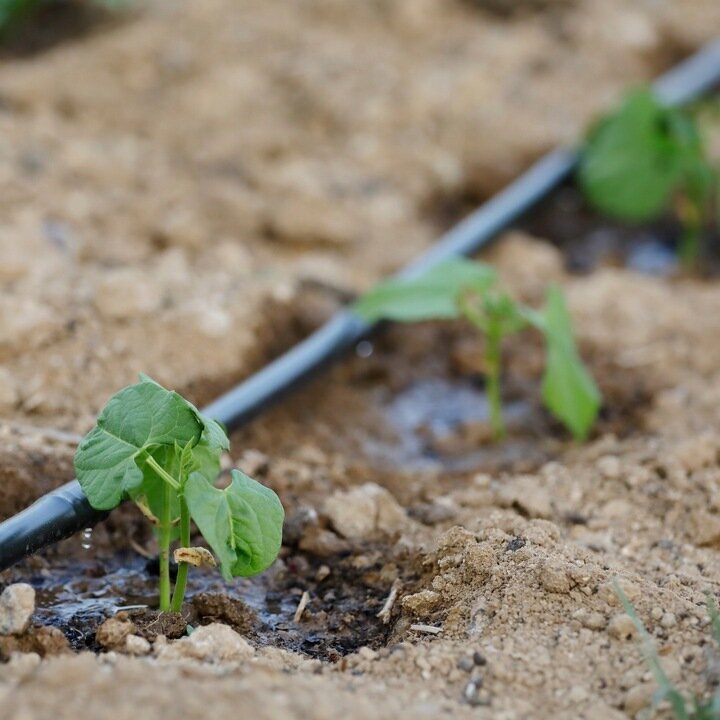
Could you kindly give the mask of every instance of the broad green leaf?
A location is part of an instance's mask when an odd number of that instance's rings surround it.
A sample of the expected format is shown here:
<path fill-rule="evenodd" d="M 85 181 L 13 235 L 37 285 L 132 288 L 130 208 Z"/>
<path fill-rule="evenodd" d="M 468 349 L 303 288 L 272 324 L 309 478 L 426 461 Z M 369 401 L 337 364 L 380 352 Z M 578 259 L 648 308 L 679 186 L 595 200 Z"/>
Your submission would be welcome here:
<path fill-rule="evenodd" d="M 677 110 L 662 107 L 649 90 L 638 90 L 628 96 L 618 111 L 596 125 L 590 133 L 581 158 L 579 173 L 580 182 L 591 203 L 600 211 L 623 220 L 640 222 L 652 219 L 666 209 L 670 197 L 682 180 L 689 153 L 695 154 L 688 126 Z"/>
<path fill-rule="evenodd" d="M 580 359 L 574 341 L 570 316 L 562 293 L 558 287 L 551 287 L 548 292 L 546 304 L 542 312 L 527 314 L 528 320 L 534 324 L 544 333 L 546 346 L 546 365 L 542 385 L 542 394 L 545 405 L 570 431 L 577 440 L 584 440 L 595 422 L 601 403 L 601 395 L 593 379 Z"/>
<path fill-rule="evenodd" d="M 199 443 L 203 428 L 197 416 L 182 397 L 152 382 L 141 382 L 125 388 L 112 397 L 99 415 L 96 426 L 82 440 L 75 455 L 75 468 L 78 479 L 91 505 L 97 509 L 110 509 L 119 504 L 125 494 L 139 486 L 143 481 L 143 473 L 137 461 L 160 446 L 174 447 L 176 441 L 182 445 Z"/>
<path fill-rule="evenodd" d="M 352 309 L 367 321 L 375 321 L 383 319 L 405 322 L 459 317 L 461 313 L 457 303 L 463 292 L 471 291 L 482 293 L 492 286 L 496 278 L 495 271 L 489 266 L 468 260 L 458 258 L 442 263 L 416 278 L 408 279 L 393 279 L 380 283 L 359 299 Z"/>
<path fill-rule="evenodd" d="M 279 499 L 273 491 L 237 470 L 232 470 L 232 483 L 224 491 L 213 487 L 201 473 L 192 473 L 186 485 L 185 498 L 192 518 L 219 560 L 221 571 L 227 581 L 232 577 L 254 575 L 268 568 L 276 558 L 281 546 L 284 511 Z"/>
<path fill-rule="evenodd" d="M 220 472 L 220 458 L 223 452 L 229 449 L 229 440 L 222 426 L 216 421 L 204 415 L 191 403 L 180 396 L 182 400 L 194 414 L 203 427 L 200 441 L 191 448 L 195 466 L 187 467 L 188 472 L 184 473 L 186 477 L 192 469 L 202 473 L 212 484 Z M 140 373 L 140 381 L 163 387 L 146 374 Z"/>

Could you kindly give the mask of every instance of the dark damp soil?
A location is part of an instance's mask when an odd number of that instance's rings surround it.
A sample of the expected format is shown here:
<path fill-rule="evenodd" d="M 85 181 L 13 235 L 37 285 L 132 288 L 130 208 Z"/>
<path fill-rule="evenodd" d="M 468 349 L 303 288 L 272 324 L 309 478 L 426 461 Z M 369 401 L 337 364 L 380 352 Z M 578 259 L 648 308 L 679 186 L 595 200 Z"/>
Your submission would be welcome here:
<path fill-rule="evenodd" d="M 589 206 L 576 186 L 569 184 L 558 189 L 522 220 L 520 227 L 531 234 L 548 240 L 563 251 L 569 271 L 585 274 L 602 267 L 624 267 L 649 275 L 672 277 L 686 272 L 679 267 L 677 252 L 682 229 L 678 221 L 668 216 L 651 223 L 642 225 L 621 223 L 601 216 Z M 720 272 L 720 238 L 716 227 L 707 231 L 703 238 L 697 273 L 703 277 L 717 277 Z"/>
<path fill-rule="evenodd" d="M 377 546 L 338 556 L 320 558 L 285 548 L 282 557 L 271 570 L 256 578 L 242 578 L 226 584 L 217 573 L 195 570 L 190 574 L 186 604 L 181 614 L 160 614 L 154 609 L 157 605 L 157 562 L 129 553 L 119 553 L 105 557 L 104 553 L 93 554 L 91 535 L 87 532 L 77 541 L 87 546 L 88 559 L 79 557 L 67 563 L 57 562 L 34 573 L 25 568 L 18 573 L 37 590 L 36 624 L 61 630 L 73 650 L 102 651 L 95 638 L 96 631 L 103 621 L 121 611 L 127 612 L 138 628 L 138 634 L 152 641 L 161 633 L 171 639 L 182 637 L 188 627 L 218 622 L 227 624 L 259 646 L 271 645 L 333 662 L 362 646 L 377 648 L 384 644 L 392 626 L 381 621 L 377 614 L 400 572 L 396 564 L 388 561 L 389 548 Z M 310 596 L 300 620 L 293 619 L 304 592 Z M 410 585 L 416 580 L 412 571 L 406 568 L 403 579 Z"/>
<path fill-rule="evenodd" d="M 567 183 L 556 190 L 517 223 L 517 228 L 553 244 L 563 252 L 567 268 L 571 273 L 586 274 L 604 267 L 624 267 L 644 274 L 671 278 L 688 272 L 679 266 L 677 252 L 682 230 L 678 221 L 670 215 L 648 224 L 627 224 L 601 216 L 588 205 L 579 189 L 572 183 Z M 468 189 L 461 189 L 453 194 L 434 196 L 425 203 L 425 211 L 440 230 L 446 230 L 476 209 L 485 199 Z M 691 274 L 703 277 L 717 277 L 720 273 L 720 238 L 717 228 L 709 228 L 704 235 L 697 269 Z"/>

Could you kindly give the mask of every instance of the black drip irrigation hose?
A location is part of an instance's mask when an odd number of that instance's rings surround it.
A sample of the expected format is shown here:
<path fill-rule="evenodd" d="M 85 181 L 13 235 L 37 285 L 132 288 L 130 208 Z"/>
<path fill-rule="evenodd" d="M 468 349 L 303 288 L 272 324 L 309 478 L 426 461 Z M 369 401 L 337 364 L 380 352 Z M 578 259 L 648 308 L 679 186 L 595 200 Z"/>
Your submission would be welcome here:
<path fill-rule="evenodd" d="M 358 341 L 372 332 L 375 326 L 364 322 L 349 310 L 342 310 L 305 340 L 202 410 L 205 414 L 225 424 L 230 431 L 254 416 L 280 396 L 298 385 L 314 372 L 354 346 Z M 440 238 L 438 242 L 399 273 L 400 278 L 416 276 L 446 259 L 475 253 L 568 178 L 576 167 L 578 152 L 568 149 L 558 149 L 544 156 L 512 183 Z M 42 548 L 65 538 L 104 519 L 108 514 L 94 510 L 89 504 L 77 481 L 72 481 L 45 495 L 24 511 L 0 524 L 0 571 Z M 660 100 L 667 105 L 686 103 L 705 93 L 720 81 L 720 41 L 714 41 L 657 79 L 653 87 Z"/>

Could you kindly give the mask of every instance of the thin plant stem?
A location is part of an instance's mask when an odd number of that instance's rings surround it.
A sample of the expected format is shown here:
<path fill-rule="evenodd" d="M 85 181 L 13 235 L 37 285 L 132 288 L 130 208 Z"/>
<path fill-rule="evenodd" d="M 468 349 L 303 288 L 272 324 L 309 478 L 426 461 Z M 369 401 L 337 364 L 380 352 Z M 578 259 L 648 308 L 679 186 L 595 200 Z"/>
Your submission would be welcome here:
<path fill-rule="evenodd" d="M 705 204 L 702 192 L 690 186 L 680 204 L 679 213 L 682 225 L 678 254 L 682 267 L 687 270 L 691 270 L 695 268 L 698 262 L 700 253 L 703 227 L 703 213 Z"/>
<path fill-rule="evenodd" d="M 151 455 L 147 459 L 147 464 L 169 485 L 176 490 L 180 490 L 180 483 L 162 467 L 159 464 Z"/>
<path fill-rule="evenodd" d="M 692 216 L 685 219 L 681 233 L 679 249 L 678 253 L 681 264 L 684 268 L 690 270 L 694 268 L 697 263 L 699 253 L 701 234 L 700 224 L 696 215 L 696 210 L 693 210 L 688 214 Z"/>
<path fill-rule="evenodd" d="M 495 441 L 502 439 L 505 433 L 505 428 L 502 411 L 501 384 L 501 352 L 502 330 L 499 323 L 491 320 L 488 326 L 486 337 L 485 358 L 487 377 L 486 384 L 490 415 L 490 423 Z"/>
<path fill-rule="evenodd" d="M 189 568 L 189 564 L 182 561 L 179 565 L 171 606 L 171 612 L 180 612 L 183 604 L 186 587 Z M 181 495 L 180 500 L 180 541 L 181 547 L 189 547 L 191 529 L 190 514 L 185 499 Z"/>
<path fill-rule="evenodd" d="M 171 532 L 171 520 L 170 516 L 171 508 L 171 494 L 172 488 L 166 484 L 163 490 L 163 498 L 160 521 L 159 532 L 160 555 L 159 558 L 159 593 L 160 597 L 159 604 L 161 612 L 166 612 L 170 610 L 170 586 L 169 555 Z"/>

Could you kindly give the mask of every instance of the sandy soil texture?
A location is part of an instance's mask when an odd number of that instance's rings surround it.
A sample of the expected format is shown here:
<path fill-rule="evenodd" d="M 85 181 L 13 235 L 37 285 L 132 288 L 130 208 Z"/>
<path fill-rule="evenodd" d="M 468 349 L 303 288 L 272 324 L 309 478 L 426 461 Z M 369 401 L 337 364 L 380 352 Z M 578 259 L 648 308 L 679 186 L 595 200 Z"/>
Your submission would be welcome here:
<path fill-rule="evenodd" d="M 258 718 L 627 718 L 648 708 L 654 685 L 612 586 L 616 577 L 655 639 L 669 676 L 691 691 L 705 692 L 716 682 L 704 596 L 720 585 L 720 369 L 720 291 L 712 281 L 653 279 L 615 268 L 578 278 L 565 273 L 562 255 L 544 241 L 513 232 L 489 253 L 516 294 L 537 303 L 548 281 L 566 289 L 582 352 L 607 399 L 596 434 L 585 447 L 574 446 L 537 404 L 541 359 L 538 339 L 526 334 L 507 343 L 507 401 L 515 408 L 508 443 L 493 447 L 474 410 L 481 343 L 458 324 L 396 328 L 233 438 L 233 461 L 277 490 L 287 508 L 286 546 L 269 577 L 224 588 L 200 572 L 195 590 L 179 628 L 148 629 L 142 617 L 130 617 L 133 629 L 101 648 L 95 633 L 103 617 L 49 612 L 70 572 L 78 575 L 72 592 L 89 593 L 109 569 L 154 553 L 153 540 L 130 509 L 121 510 L 95 531 L 89 552 L 76 538 L 1 575 L 0 585 L 23 580 L 40 588 L 34 627 L 25 639 L 0 642 L 0 719 L 166 717 L 181 706 L 183 718 L 242 712 Z M 630 84 L 653 76 L 711 36 L 720 23 L 717 2 L 410 0 L 302 0 L 291 3 L 209 0 L 202 2 L 154 2 L 131 16 L 34 56 L 0 59 L 0 518 L 71 477 L 74 444 L 109 395 L 143 370 L 202 404 L 246 375 L 326 318 L 340 303 L 425 248 L 462 208 L 488 197 L 548 147 L 577 138 L 585 121 Z M 118 582 L 118 592 L 147 591 L 144 568 Z M 305 590 L 310 604 L 296 621 L 292 615 Z M 206 634 L 184 636 L 187 619 Z"/>

